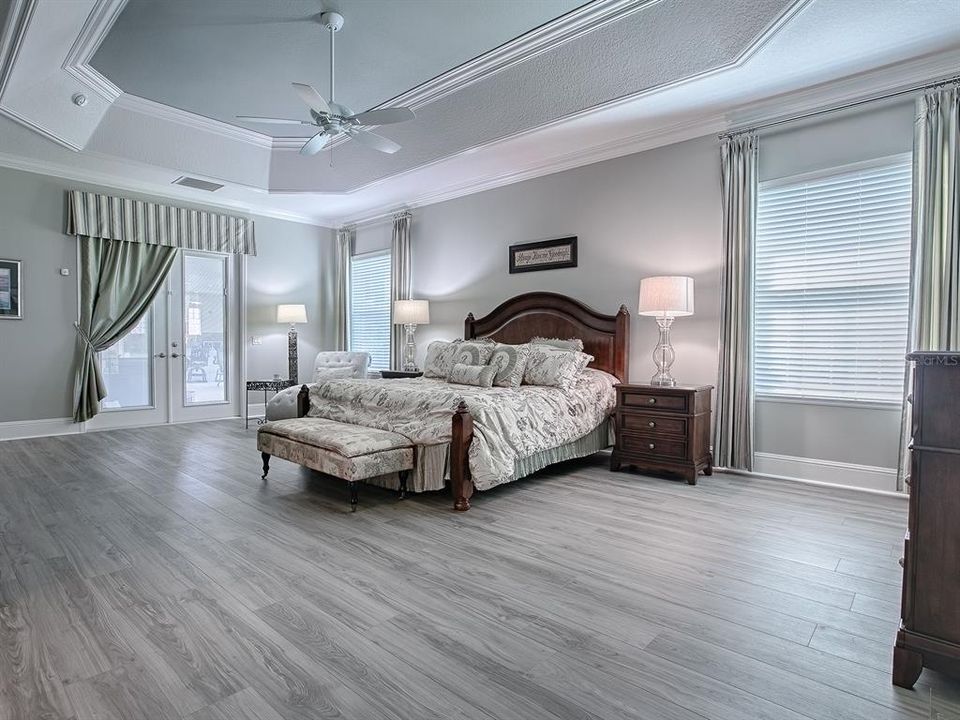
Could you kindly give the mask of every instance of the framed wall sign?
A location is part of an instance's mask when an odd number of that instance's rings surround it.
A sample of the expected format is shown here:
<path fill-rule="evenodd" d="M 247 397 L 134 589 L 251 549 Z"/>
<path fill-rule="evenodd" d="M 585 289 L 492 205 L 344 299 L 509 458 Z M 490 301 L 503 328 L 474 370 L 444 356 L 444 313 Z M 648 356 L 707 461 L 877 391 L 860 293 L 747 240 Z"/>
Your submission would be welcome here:
<path fill-rule="evenodd" d="M 553 269 L 577 267 L 577 236 L 512 245 L 509 249 L 509 270 L 510 274 L 517 273 Z"/>
<path fill-rule="evenodd" d="M 0 319 L 22 319 L 21 263 L 17 260 L 6 260 L 0 259 Z"/>

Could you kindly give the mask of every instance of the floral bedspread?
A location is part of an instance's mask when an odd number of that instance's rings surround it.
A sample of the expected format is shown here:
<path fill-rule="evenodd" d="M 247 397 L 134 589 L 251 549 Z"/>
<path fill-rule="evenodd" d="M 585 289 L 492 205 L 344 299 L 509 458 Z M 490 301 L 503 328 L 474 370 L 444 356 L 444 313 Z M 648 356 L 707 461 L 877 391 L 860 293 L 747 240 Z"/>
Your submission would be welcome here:
<path fill-rule="evenodd" d="M 448 383 L 442 380 L 424 378 L 383 380 L 359 379 L 337 379 L 310 386 L 310 416 L 387 430 L 403 435 L 417 445 L 437 445 L 451 442 L 451 416 L 461 401 L 465 401 L 474 421 L 474 436 L 469 453 L 470 468 L 475 488 L 482 490 L 514 480 L 515 460 L 577 440 L 593 430 L 609 416 L 615 404 L 614 376 L 588 368 L 570 389 L 524 385 L 518 388 L 482 388 Z"/>

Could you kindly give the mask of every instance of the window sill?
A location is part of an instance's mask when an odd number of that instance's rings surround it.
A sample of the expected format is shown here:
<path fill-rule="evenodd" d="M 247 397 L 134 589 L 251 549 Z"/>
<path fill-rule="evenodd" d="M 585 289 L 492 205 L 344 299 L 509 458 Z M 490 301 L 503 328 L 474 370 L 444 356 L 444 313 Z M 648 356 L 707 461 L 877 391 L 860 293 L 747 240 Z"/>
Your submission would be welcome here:
<path fill-rule="evenodd" d="M 804 405 L 811 406 L 822 406 L 843 407 L 855 409 L 870 409 L 899 412 L 902 406 L 901 402 L 869 401 L 863 401 L 833 398 L 809 398 L 772 395 L 755 395 L 755 402 Z"/>

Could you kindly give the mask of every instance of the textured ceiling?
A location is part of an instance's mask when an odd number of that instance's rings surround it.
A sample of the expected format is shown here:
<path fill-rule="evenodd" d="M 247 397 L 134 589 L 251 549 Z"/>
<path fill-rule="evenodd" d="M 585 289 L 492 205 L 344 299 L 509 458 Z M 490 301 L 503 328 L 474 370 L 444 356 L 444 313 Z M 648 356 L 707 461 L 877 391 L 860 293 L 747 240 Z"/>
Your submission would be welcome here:
<path fill-rule="evenodd" d="M 317 21 L 321 10 L 335 10 L 345 15 L 345 25 L 337 35 L 336 99 L 358 112 L 373 107 L 586 3 L 582 0 L 291 0 L 131 0 L 90 63 L 126 92 L 233 124 L 237 114 L 308 118 L 306 111 L 289 86 L 292 81 L 311 83 L 329 97 L 329 35 Z M 288 126 L 248 125 L 266 134 L 290 135 Z"/>

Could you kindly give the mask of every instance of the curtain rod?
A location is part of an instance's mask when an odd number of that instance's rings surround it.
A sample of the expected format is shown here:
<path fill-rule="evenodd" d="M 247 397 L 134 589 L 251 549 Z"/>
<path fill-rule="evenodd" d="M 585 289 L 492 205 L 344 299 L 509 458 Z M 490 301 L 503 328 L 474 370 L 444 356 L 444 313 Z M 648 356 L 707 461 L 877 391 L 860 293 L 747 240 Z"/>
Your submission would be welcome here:
<path fill-rule="evenodd" d="M 834 113 L 872 103 L 890 99 L 960 82 L 960 74 L 947 79 L 911 86 L 903 89 L 842 104 L 771 121 L 743 127 L 739 129 L 727 131 L 719 135 L 720 139 L 747 132 L 752 132 L 819 116 Z"/>

